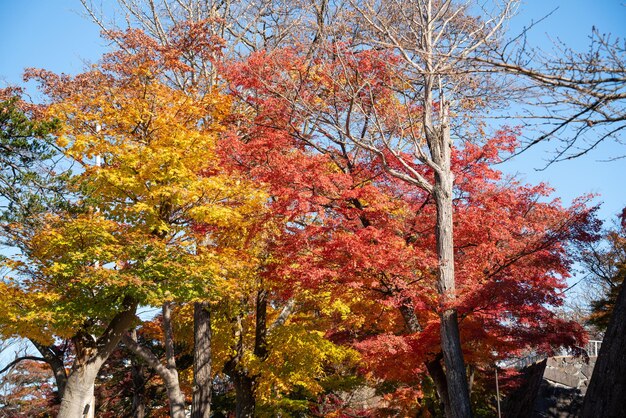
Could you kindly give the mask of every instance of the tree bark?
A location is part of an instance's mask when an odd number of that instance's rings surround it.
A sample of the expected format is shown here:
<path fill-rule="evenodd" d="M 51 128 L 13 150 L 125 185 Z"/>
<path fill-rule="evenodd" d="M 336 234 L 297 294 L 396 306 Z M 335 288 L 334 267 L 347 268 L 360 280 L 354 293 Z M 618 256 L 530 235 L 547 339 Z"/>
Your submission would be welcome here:
<path fill-rule="evenodd" d="M 164 365 L 160 361 L 150 350 L 140 345 L 129 336 L 127 335 L 123 337 L 123 341 L 127 348 L 146 362 L 163 380 L 170 405 L 170 418 L 185 418 L 184 396 L 181 390 L 177 373 L 173 373 Z"/>
<path fill-rule="evenodd" d="M 423 100 L 423 126 L 427 144 L 432 160 L 431 168 L 434 172 L 434 182 L 432 191 L 436 206 L 436 225 L 435 230 L 438 260 L 438 291 L 442 298 L 443 310 L 440 314 L 440 336 L 452 418 L 470 418 L 472 415 L 467 378 L 460 340 L 456 309 L 450 306 L 456 297 L 454 254 L 453 219 L 453 191 L 454 175 L 451 168 L 451 155 L 453 144 L 450 131 L 449 104 L 443 90 L 439 86 L 439 110 L 434 109 L 436 82 L 442 83 L 441 76 L 437 79 L 433 60 L 437 59 L 433 44 L 434 20 L 432 2 L 428 2 L 425 11 L 425 25 L 422 41 L 424 45 Z"/>
<path fill-rule="evenodd" d="M 581 418 L 590 418 L 601 417 L 614 418 L 626 416 L 626 293 L 626 286 L 622 285 L 603 340 L 583 404 Z"/>
<path fill-rule="evenodd" d="M 242 319 L 239 315 L 236 319 L 236 326 L 235 335 L 237 339 L 237 344 L 234 350 L 236 354 L 228 360 L 224 366 L 224 371 L 232 381 L 235 388 L 235 418 L 251 418 L 255 416 L 256 402 L 255 394 L 256 384 L 256 376 L 250 376 L 249 372 L 242 363 L 243 352 L 244 348 L 243 341 L 243 334 Z M 267 331 L 266 324 L 267 294 L 265 290 L 261 289 L 257 292 L 256 309 L 255 336 L 255 341 L 253 350 L 254 354 L 260 358 L 264 358 L 267 354 L 266 343 L 266 337 Z"/>
<path fill-rule="evenodd" d="M 152 351 L 138 344 L 132 337 L 126 334 L 123 338 L 124 344 L 135 354 L 144 360 L 162 378 L 165 385 L 170 407 L 170 418 L 185 418 L 185 399 L 180 387 L 179 377 L 176 367 L 174 344 L 171 316 L 171 306 L 170 302 L 165 302 L 162 307 L 166 364 L 163 365 Z"/>
<path fill-rule="evenodd" d="M 170 404 L 170 414 L 171 418 L 180 418 L 185 417 L 185 405 L 184 396 L 180 388 L 179 379 L 176 365 L 174 345 L 174 340 L 171 316 L 172 311 L 170 302 L 165 302 L 162 307 L 163 318 L 164 338 L 166 361 L 166 367 L 169 373 L 170 379 L 170 384 L 166 387 Z"/>
<path fill-rule="evenodd" d="M 90 362 L 77 369 L 72 371 L 69 376 L 59 412 L 58 418 L 80 418 L 93 416 L 93 409 L 96 407 L 93 401 L 95 380 L 101 365 L 96 362 Z"/>
<path fill-rule="evenodd" d="M 453 412 L 452 416 L 459 418 L 472 416 L 467 379 L 463 357 L 461 349 L 458 328 L 457 315 L 455 310 L 447 310 L 442 314 L 441 333 L 441 343 L 444 360 L 446 367 L 446 376 L 451 409 Z"/>
<path fill-rule="evenodd" d="M 256 308 L 255 331 L 255 341 L 254 354 L 259 358 L 264 360 L 267 356 L 267 290 L 261 288 L 257 293 Z"/>
<path fill-rule="evenodd" d="M 448 391 L 446 376 L 441 363 L 443 357 L 442 353 L 438 353 L 435 358 L 425 363 L 427 370 L 435 385 L 435 387 L 444 415 L 448 418 L 453 417 Z M 408 299 L 406 302 L 400 305 L 399 309 L 405 322 L 407 328 L 410 333 L 422 332 L 422 328 L 412 305 Z"/>
<path fill-rule="evenodd" d="M 126 330 L 131 327 L 135 317 L 136 303 L 128 303 L 129 309 L 119 313 L 113 318 L 100 338 L 96 339 L 92 336 L 84 332 L 79 332 L 73 339 L 76 351 L 76 357 L 67 381 L 59 412 L 57 418 L 79 418 L 87 416 L 93 416 L 95 405 L 93 396 L 95 381 L 99 370 L 117 346 Z"/>
<path fill-rule="evenodd" d="M 240 372 L 242 373 L 236 373 L 233 378 L 236 394 L 236 418 L 253 418 L 255 414 L 256 402 L 254 393 L 255 379 L 251 377 L 246 373 Z"/>
<path fill-rule="evenodd" d="M 146 415 L 146 401 L 145 388 L 146 380 L 144 374 L 144 366 L 139 364 L 133 364 L 131 372 L 133 385 L 133 396 L 131 410 L 132 418 L 144 418 Z"/>
<path fill-rule="evenodd" d="M 133 356 L 132 361 L 131 374 L 133 386 L 133 397 L 131 409 L 132 418 L 144 418 L 146 414 L 146 400 L 145 387 L 146 383 L 145 372 L 145 366 L 137 361 L 136 356 Z M 134 328 L 130 333 L 130 337 L 134 342 L 138 342 L 136 330 Z"/>
<path fill-rule="evenodd" d="M 194 305 L 194 382 L 191 418 L 209 418 L 211 413 L 212 377 L 211 346 L 212 341 L 211 326 L 211 319 L 210 306 L 208 302 L 196 302 Z"/>
<path fill-rule="evenodd" d="M 436 165 L 433 192 L 437 210 L 436 231 L 436 236 L 438 260 L 438 288 L 444 308 L 440 315 L 440 330 L 441 346 L 445 367 L 452 416 L 458 418 L 466 418 L 472 416 L 468 385 L 460 338 L 456 308 L 449 307 L 456 297 L 454 258 L 453 225 L 453 174 L 451 168 L 451 154 L 452 142 L 447 117 L 447 106 L 444 102 L 442 111 L 443 117 L 440 126 L 436 130 L 432 124 L 432 120 L 425 116 L 427 137 L 433 160 Z M 425 108 L 426 113 L 432 113 L 432 79 L 427 84 L 426 89 L 429 93 L 425 95 L 429 103 Z"/>
<path fill-rule="evenodd" d="M 471 399 L 472 392 L 474 385 L 475 376 L 476 372 L 476 368 L 474 365 L 470 364 L 468 367 L 469 373 L 469 384 L 468 384 L 470 399 Z"/>

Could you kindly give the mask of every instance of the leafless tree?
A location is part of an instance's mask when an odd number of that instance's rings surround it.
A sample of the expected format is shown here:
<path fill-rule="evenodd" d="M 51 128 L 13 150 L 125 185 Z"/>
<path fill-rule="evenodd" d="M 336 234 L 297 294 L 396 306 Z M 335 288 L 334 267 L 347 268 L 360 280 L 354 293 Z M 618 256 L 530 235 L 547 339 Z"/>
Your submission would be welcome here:
<path fill-rule="evenodd" d="M 110 10 L 104 10 L 91 0 L 80 0 L 87 14 L 102 30 L 105 35 L 110 37 L 115 41 L 117 31 L 129 28 L 140 29 L 161 45 L 167 46 L 171 43 L 170 34 L 173 29 L 201 23 L 210 30 L 214 42 L 223 44 L 224 48 L 217 48 L 214 56 L 207 58 L 187 50 L 182 60 L 194 70 L 183 74 L 173 72 L 170 82 L 181 90 L 186 90 L 187 86 L 197 84 L 199 77 L 204 77 L 210 89 L 217 81 L 217 70 L 215 64 L 223 59 L 247 54 L 253 51 L 270 50 L 315 36 L 317 24 L 316 4 L 305 0 L 262 0 L 253 2 L 238 0 L 118 0 L 113 17 Z M 123 14 L 123 20 L 114 17 L 115 13 Z"/>

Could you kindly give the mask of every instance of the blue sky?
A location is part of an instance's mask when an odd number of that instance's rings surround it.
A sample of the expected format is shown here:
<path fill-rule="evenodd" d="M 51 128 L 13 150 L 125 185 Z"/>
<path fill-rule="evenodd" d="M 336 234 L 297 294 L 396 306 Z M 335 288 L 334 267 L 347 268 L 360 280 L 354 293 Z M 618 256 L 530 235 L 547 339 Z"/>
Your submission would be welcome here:
<path fill-rule="evenodd" d="M 79 0 L 0 0 L 0 86 L 20 83 L 23 69 L 27 67 L 42 67 L 56 72 L 77 73 L 88 63 L 96 61 L 106 49 L 106 42 L 99 38 L 99 28 L 85 17 Z M 626 155 L 626 147 L 606 142 L 590 155 L 574 160 L 555 164 L 543 171 L 535 170 L 544 167 L 553 145 L 546 144 L 520 156 L 502 167 L 511 173 L 516 173 L 528 183 L 549 182 L 567 205 L 575 197 L 587 193 L 594 193 L 602 195 L 595 201 L 603 203 L 600 214 L 603 219 L 613 218 L 626 204 L 623 182 L 626 181 L 626 159 L 609 162 L 600 162 L 616 155 Z M 548 48 L 553 40 L 558 39 L 577 49 L 585 49 L 592 26 L 621 37 L 626 37 L 626 6 L 622 6 L 623 0 L 527 0 L 522 6 L 519 14 L 511 23 L 511 28 L 520 28 L 556 9 L 548 19 L 542 22 L 530 33 L 529 40 L 532 45 Z M 103 0 L 105 5 L 113 0 Z"/>
<path fill-rule="evenodd" d="M 613 143 L 607 141 L 589 154 L 583 157 L 554 164 L 542 171 L 536 170 L 544 168 L 555 146 L 547 143 L 522 154 L 502 167 L 530 183 L 546 182 L 556 189 L 554 193 L 566 203 L 583 194 L 592 193 L 601 195 L 594 201 L 602 204 L 599 214 L 602 219 L 611 221 L 626 205 L 626 158 L 609 162 L 602 162 L 617 156 L 626 156 L 626 146 Z M 535 27 L 529 34 L 530 45 L 548 49 L 554 41 L 559 40 L 578 50 L 584 51 L 588 44 L 593 25 L 602 33 L 610 33 L 623 39 L 626 38 L 626 2 L 620 0 L 525 0 L 519 13 L 511 23 L 511 27 L 518 29 L 528 25 L 531 20 L 536 21 L 556 9 L 554 13 Z"/>

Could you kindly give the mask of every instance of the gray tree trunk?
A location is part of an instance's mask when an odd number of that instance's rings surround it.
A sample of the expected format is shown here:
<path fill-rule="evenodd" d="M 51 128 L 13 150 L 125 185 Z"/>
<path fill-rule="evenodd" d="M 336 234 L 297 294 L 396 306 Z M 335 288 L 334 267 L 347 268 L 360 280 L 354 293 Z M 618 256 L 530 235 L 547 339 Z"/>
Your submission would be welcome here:
<path fill-rule="evenodd" d="M 152 351 L 140 345 L 128 335 L 123 336 L 124 343 L 128 349 L 141 358 L 161 377 L 165 385 L 170 407 L 170 418 L 186 418 L 185 403 L 185 399 L 180 387 L 179 378 L 176 366 L 172 325 L 171 318 L 171 306 L 169 302 L 165 302 L 162 307 L 163 317 L 163 324 L 165 341 L 166 365 L 163 365 Z"/>
<path fill-rule="evenodd" d="M 256 401 L 254 391 L 255 381 L 246 373 L 238 373 L 233 377 L 233 381 L 235 388 L 236 405 L 235 416 L 237 418 L 254 418 L 255 414 Z"/>
<path fill-rule="evenodd" d="M 587 418 L 603 417 L 610 418 L 626 417 L 626 286 L 622 285 L 603 340 L 582 407 L 581 418 Z"/>
<path fill-rule="evenodd" d="M 146 414 L 146 401 L 145 384 L 146 386 L 145 365 L 137 361 L 137 357 L 133 356 L 131 360 L 132 364 L 131 369 L 131 374 L 133 385 L 133 397 L 131 409 L 132 418 L 144 418 Z M 130 338 L 137 343 L 138 340 L 136 331 L 134 328 L 130 334 Z"/>
<path fill-rule="evenodd" d="M 433 170 L 435 174 L 434 178 L 433 193 L 437 209 L 436 234 L 438 261 L 438 290 L 444 304 L 452 303 L 456 297 L 453 228 L 453 189 L 454 177 L 451 167 L 451 158 L 452 142 L 448 117 L 448 105 L 443 97 L 440 101 L 439 125 L 434 125 L 433 93 L 434 77 L 428 74 L 425 78 L 424 95 L 424 124 L 427 142 L 434 163 Z M 446 308 L 440 315 L 440 336 L 452 418 L 468 418 L 472 415 L 466 371 L 462 352 L 456 308 Z"/>
<path fill-rule="evenodd" d="M 166 384 L 166 388 L 170 405 L 170 418 L 182 418 L 186 416 L 185 411 L 185 401 L 184 396 L 180 388 L 179 379 L 176 364 L 174 346 L 174 340 L 171 315 L 172 311 L 170 302 L 165 302 L 162 307 L 165 344 L 166 362 L 166 367 L 168 371 L 168 381 Z"/>
<path fill-rule="evenodd" d="M 454 416 L 451 408 L 447 382 L 445 373 L 441 364 L 442 355 L 440 352 L 434 359 L 427 362 L 426 364 L 427 370 L 435 385 L 436 392 L 440 402 L 441 407 L 445 416 L 449 418 Z"/>
<path fill-rule="evenodd" d="M 164 383 L 170 406 L 170 418 L 185 418 L 185 400 L 179 384 L 178 373 L 173 373 L 165 366 L 158 359 L 150 350 L 140 345 L 128 336 L 125 336 L 123 340 L 128 349 L 141 358 L 160 376 Z"/>
<path fill-rule="evenodd" d="M 145 386 L 146 382 L 144 374 L 144 365 L 133 363 L 131 373 L 132 374 L 133 388 L 133 397 L 131 409 L 132 418 L 144 418 L 146 415 L 146 401 Z"/>
<path fill-rule="evenodd" d="M 243 331 L 241 321 L 241 317 L 237 317 L 237 332 L 238 340 L 235 350 L 236 354 L 228 360 L 224 366 L 224 372 L 229 376 L 233 383 L 235 388 L 235 418 L 252 418 L 255 416 L 256 402 L 256 394 L 257 376 L 250 375 L 249 370 L 243 366 L 241 361 L 243 356 Z M 255 311 L 255 340 L 253 352 L 256 357 L 262 361 L 268 356 L 267 338 L 268 329 L 267 324 L 267 312 L 268 294 L 266 290 L 261 287 L 257 292 Z M 271 329 L 283 323 L 293 308 L 293 304 L 290 302 L 285 307 L 281 315 L 277 320 L 270 328 Z"/>
<path fill-rule="evenodd" d="M 95 410 L 94 393 L 95 380 L 101 367 L 111 354 L 135 319 L 136 304 L 129 303 L 130 307 L 125 311 L 118 313 L 111 321 L 101 337 L 96 340 L 93 336 L 81 331 L 73 339 L 76 351 L 76 358 L 67 380 L 59 412 L 57 418 L 80 418 L 93 416 Z"/>
<path fill-rule="evenodd" d="M 209 418 L 211 413 L 212 375 L 211 343 L 212 343 L 210 306 L 208 302 L 195 302 L 194 306 L 194 382 L 191 418 Z"/>
<path fill-rule="evenodd" d="M 59 412 L 58 418 L 87 418 L 93 416 L 95 405 L 93 401 L 95 380 L 101 365 L 96 362 L 91 362 L 70 373 L 64 395 Z"/>

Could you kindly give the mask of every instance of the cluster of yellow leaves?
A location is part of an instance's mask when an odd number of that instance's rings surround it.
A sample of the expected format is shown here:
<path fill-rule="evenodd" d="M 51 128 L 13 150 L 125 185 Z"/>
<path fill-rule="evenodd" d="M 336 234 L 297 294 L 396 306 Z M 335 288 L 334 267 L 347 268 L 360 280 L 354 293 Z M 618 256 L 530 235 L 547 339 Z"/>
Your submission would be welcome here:
<path fill-rule="evenodd" d="M 27 336 L 43 344 L 49 344 L 53 342 L 54 333 L 49 329 L 48 324 L 53 321 L 55 313 L 53 309 L 42 309 L 42 307 L 49 306 L 59 299 L 59 293 L 41 292 L 29 293 L 14 282 L 0 281 L 0 308 L 3 313 L 0 317 L 0 333 L 4 336 Z"/>
<path fill-rule="evenodd" d="M 68 157 L 81 165 L 80 171 L 72 178 L 71 187 L 77 197 L 67 212 L 43 217 L 40 229 L 29 235 L 28 270 L 20 274 L 16 264 L 10 266 L 14 273 L 5 279 L 2 290 L 3 300 L 16 300 L 9 316 L 15 320 L 19 314 L 22 329 L 12 328 L 8 334 L 44 339 L 53 336 L 68 337 L 89 323 L 104 323 L 120 310 L 124 298 L 130 298 L 140 304 L 157 305 L 166 300 L 189 301 L 214 298 L 219 294 L 237 290 L 234 281 L 255 257 L 245 252 L 241 242 L 247 231 L 262 215 L 267 197 L 260 187 L 223 171 L 216 153 L 218 136 L 223 132 L 232 106 L 230 98 L 216 93 L 203 96 L 190 96 L 169 87 L 140 65 L 117 74 L 102 67 L 73 79 L 62 79 L 50 88 L 53 101 L 47 115 L 61 122 L 58 142 Z"/>
<path fill-rule="evenodd" d="M 251 353 L 245 361 L 252 374 L 260 376 L 257 392 L 257 400 L 265 404 L 270 404 L 274 401 L 283 397 L 297 388 L 304 390 L 310 394 L 317 395 L 323 390 L 322 382 L 326 377 L 328 371 L 335 373 L 343 371 L 352 372 L 357 363 L 359 357 L 356 351 L 345 346 L 336 345 L 325 338 L 322 331 L 309 330 L 306 326 L 295 323 L 291 323 L 282 327 L 278 327 L 270 334 L 269 343 L 270 347 L 277 348 L 270 351 L 269 357 L 262 362 Z"/>
<path fill-rule="evenodd" d="M 241 297 L 222 298 L 211 306 L 213 339 L 212 340 L 213 368 L 219 374 L 228 360 L 237 355 L 237 346 L 240 338 L 243 346 L 241 362 L 239 366 L 247 370 L 250 376 L 256 376 L 256 398 L 262 410 L 271 411 L 294 391 L 303 391 L 310 396 L 314 396 L 324 391 L 326 382 L 337 378 L 338 374 L 352 374 L 359 361 L 359 354 L 351 348 L 335 344 L 328 340 L 324 335 L 325 315 L 314 314 L 310 308 L 301 307 L 299 312 L 292 315 L 283 325 L 271 327 L 282 309 L 282 305 L 268 306 L 268 355 L 264 358 L 257 357 L 254 353 L 253 347 L 255 339 L 255 318 L 250 315 L 244 315 L 239 323 L 237 317 L 246 306 Z M 193 305 L 185 305 L 175 310 L 176 321 L 174 320 L 176 339 L 190 350 L 193 346 Z M 144 330 L 144 335 L 162 340 L 161 330 L 149 324 Z M 299 305 L 306 304 L 306 291 L 299 294 Z"/>
<path fill-rule="evenodd" d="M 232 104 L 228 98 L 217 93 L 200 98 L 192 98 L 153 79 L 131 74 L 124 83 L 112 79 L 108 85 L 104 83 L 90 84 L 49 108 L 51 115 L 65 122 L 62 137 L 69 155 L 86 165 L 84 173 L 77 179 L 77 184 L 83 192 L 95 198 L 95 205 L 120 221 L 143 225 L 148 233 L 157 232 L 163 235 L 174 236 L 182 230 L 177 225 L 187 226 L 190 221 L 218 226 L 224 228 L 246 222 L 245 216 L 259 212 L 264 200 L 263 193 L 240 179 L 221 172 L 215 153 L 217 137 L 224 129 L 224 121 Z M 95 163 L 97 159 L 103 162 L 100 166 Z"/>

